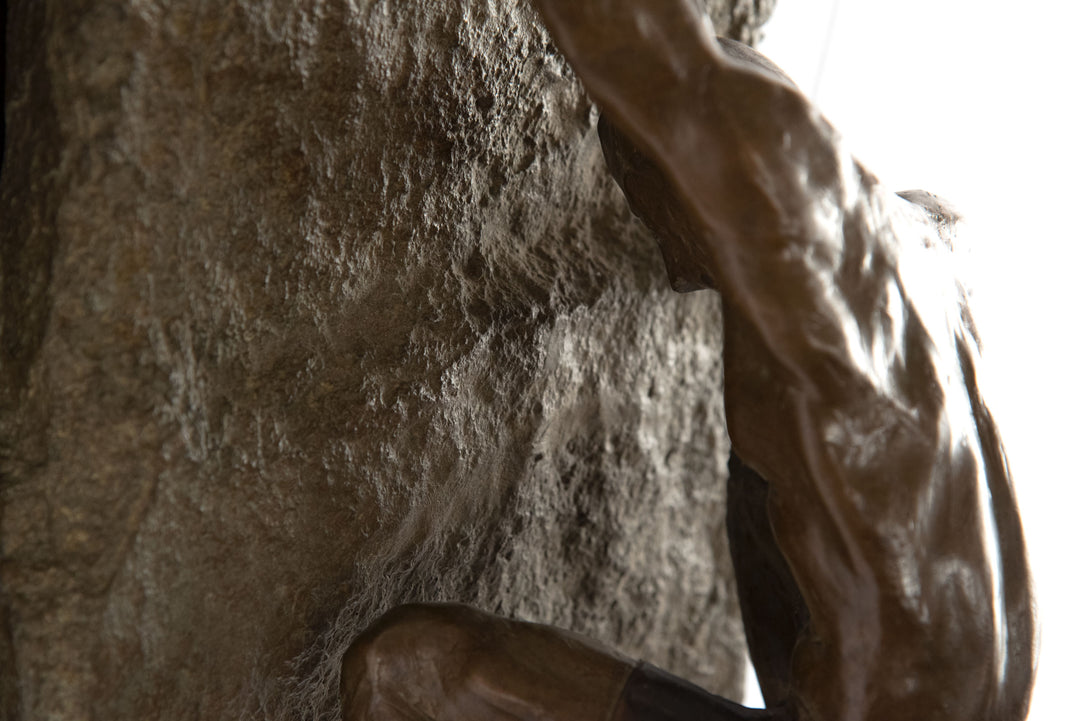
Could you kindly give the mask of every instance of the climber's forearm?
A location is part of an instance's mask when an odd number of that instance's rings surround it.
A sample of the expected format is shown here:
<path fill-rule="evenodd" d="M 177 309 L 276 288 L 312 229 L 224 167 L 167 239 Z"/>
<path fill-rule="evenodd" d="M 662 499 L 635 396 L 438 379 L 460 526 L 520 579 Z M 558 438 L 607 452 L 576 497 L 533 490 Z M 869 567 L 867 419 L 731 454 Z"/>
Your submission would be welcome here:
<path fill-rule="evenodd" d="M 343 660 L 341 686 L 344 721 L 410 721 L 416 718 L 437 718 L 441 721 L 609 721 L 634 662 L 586 638 L 552 627 L 509 620 L 460 605 L 407 605 L 391 611 L 353 643 Z"/>

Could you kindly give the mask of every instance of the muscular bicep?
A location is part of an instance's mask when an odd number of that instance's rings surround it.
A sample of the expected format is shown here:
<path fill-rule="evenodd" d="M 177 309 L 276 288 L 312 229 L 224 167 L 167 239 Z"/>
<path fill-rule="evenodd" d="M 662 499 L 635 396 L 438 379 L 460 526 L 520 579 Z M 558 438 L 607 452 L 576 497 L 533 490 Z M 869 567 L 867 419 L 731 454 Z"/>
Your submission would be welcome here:
<path fill-rule="evenodd" d="M 758 328 L 763 342 L 805 391 L 813 393 L 818 385 L 866 371 L 864 337 L 876 320 L 859 315 L 888 313 L 887 303 L 903 295 L 896 282 L 895 258 L 888 227 L 890 209 L 887 194 L 844 150 L 838 135 L 787 79 L 724 51 L 710 35 L 699 14 L 686 3 L 656 0 L 560 2 L 537 0 L 555 39 L 610 122 L 648 160 L 671 190 L 671 199 L 631 198 L 640 215 L 674 202 L 694 229 L 693 248 L 683 248 L 728 303 Z M 874 352 L 887 356 L 897 350 L 882 336 Z M 680 249 L 665 248 L 665 258 L 678 258 Z M 623 188 L 636 179 L 627 174 Z"/>

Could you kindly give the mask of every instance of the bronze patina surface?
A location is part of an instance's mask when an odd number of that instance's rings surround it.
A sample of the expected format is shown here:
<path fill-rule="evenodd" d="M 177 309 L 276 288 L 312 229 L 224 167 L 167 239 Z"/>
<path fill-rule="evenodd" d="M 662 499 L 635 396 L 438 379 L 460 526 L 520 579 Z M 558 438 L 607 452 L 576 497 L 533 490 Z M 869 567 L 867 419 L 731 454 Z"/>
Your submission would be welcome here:
<path fill-rule="evenodd" d="M 976 382 L 977 342 L 965 295 L 948 268 L 949 239 L 955 215 L 928 193 L 892 194 L 846 152 L 838 134 L 781 72 L 744 46 L 716 40 L 689 3 L 666 0 L 535 0 L 553 37 L 604 114 L 599 129 L 608 164 L 634 211 L 657 235 L 673 289 L 713 289 L 722 295 L 726 336 L 724 394 L 733 448 L 729 524 L 748 640 L 770 712 L 750 711 L 589 645 L 559 631 L 496 619 L 456 607 L 412 609 L 359 640 L 345 660 L 342 681 L 348 719 L 453 719 L 659 719 L 784 717 L 821 721 L 889 721 L 894 719 L 1017 720 L 1025 718 L 1033 677 L 1035 620 L 1022 532 L 1004 451 Z M 438 633 L 420 631 L 434 617 Z"/>

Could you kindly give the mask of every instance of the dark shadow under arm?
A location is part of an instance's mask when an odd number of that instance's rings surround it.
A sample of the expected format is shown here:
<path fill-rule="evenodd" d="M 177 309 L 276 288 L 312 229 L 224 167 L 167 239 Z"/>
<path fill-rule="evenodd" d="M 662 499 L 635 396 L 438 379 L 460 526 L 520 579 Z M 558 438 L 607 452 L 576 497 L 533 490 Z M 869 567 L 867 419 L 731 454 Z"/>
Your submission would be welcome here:
<path fill-rule="evenodd" d="M 641 663 L 631 673 L 612 717 L 612 721 L 794 721 L 796 715 L 787 707 L 764 709 L 750 709 L 711 693 L 693 684 L 646 663 Z"/>

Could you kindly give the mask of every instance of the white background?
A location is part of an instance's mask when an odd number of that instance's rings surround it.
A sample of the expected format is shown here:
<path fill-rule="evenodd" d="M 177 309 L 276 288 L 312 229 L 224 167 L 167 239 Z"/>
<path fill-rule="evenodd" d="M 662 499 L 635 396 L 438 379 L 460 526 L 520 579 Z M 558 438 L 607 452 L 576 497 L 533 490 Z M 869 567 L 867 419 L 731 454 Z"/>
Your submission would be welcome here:
<path fill-rule="evenodd" d="M 1057 721 L 1076 711 L 1068 696 L 1080 686 L 1080 583 L 1080 471 L 1080 399 L 1076 353 L 1080 288 L 1080 201 L 1078 123 L 1080 4 L 1062 0 L 1043 3 L 961 0 L 779 0 L 760 49 L 788 72 L 845 136 L 853 152 L 893 190 L 923 188 L 949 199 L 967 217 L 966 239 L 975 293 L 974 313 L 985 343 L 979 382 L 1000 425 L 1009 456 L 1024 521 L 1037 588 L 1041 629 L 1041 659 L 1029 721 Z"/>

